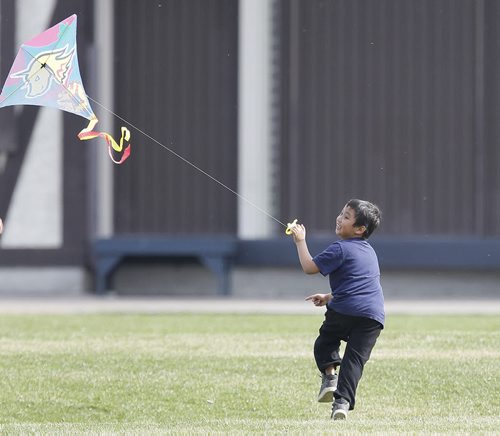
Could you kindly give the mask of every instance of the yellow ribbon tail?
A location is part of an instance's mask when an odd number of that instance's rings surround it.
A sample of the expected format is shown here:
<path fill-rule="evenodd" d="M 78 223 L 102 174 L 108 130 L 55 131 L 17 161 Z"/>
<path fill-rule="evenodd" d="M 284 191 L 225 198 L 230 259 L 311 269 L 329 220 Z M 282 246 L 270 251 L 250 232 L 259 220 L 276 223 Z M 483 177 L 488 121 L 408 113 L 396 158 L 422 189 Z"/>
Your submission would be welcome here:
<path fill-rule="evenodd" d="M 78 138 L 81 140 L 88 140 L 100 137 L 104 139 L 108 146 L 108 153 L 112 161 L 116 164 L 121 164 L 130 156 L 131 148 L 131 144 L 129 143 L 131 135 L 129 130 L 125 127 L 121 127 L 121 135 L 119 143 L 109 134 L 105 132 L 101 132 L 93 130 L 98 121 L 98 118 L 92 118 L 87 127 L 78 134 Z M 113 152 L 122 153 L 119 159 L 115 159 Z"/>

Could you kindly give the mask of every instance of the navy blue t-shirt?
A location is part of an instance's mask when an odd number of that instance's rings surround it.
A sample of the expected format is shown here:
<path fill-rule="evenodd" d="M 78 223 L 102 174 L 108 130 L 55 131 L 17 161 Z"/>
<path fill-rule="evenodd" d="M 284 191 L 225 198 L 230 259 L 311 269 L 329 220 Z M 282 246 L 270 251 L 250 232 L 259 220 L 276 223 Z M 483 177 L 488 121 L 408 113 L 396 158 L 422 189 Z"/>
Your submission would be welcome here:
<path fill-rule="evenodd" d="M 333 297 L 328 304 L 328 308 L 345 315 L 366 317 L 377 321 L 384 325 L 385 316 L 383 291 L 380 282 L 380 271 L 376 253 L 368 242 L 361 238 L 351 238 L 353 239 L 340 240 L 332 244 L 321 253 L 314 257 L 313 259 L 323 277 L 329 275 L 330 285 Z"/>

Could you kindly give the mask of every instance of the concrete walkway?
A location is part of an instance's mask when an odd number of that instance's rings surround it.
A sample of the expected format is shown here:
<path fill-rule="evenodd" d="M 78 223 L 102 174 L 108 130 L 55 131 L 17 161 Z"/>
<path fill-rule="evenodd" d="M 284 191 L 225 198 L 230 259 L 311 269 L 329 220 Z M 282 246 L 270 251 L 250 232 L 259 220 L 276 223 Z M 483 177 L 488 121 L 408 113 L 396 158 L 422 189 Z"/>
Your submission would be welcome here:
<path fill-rule="evenodd" d="M 62 297 L 58 296 L 42 297 L 17 297 L 5 296 L 0 299 L 0 314 L 81 314 L 104 313 L 143 313 L 147 314 L 170 313 L 212 313 L 267 314 L 321 314 L 324 309 L 315 307 L 308 302 L 297 300 L 280 300 L 262 299 L 254 300 L 229 298 L 223 299 L 219 298 L 183 299 L 178 298 L 158 297 L 88 296 L 80 296 Z M 386 300 L 386 313 L 391 314 L 479 314 L 500 315 L 500 299 L 482 300 L 448 299 L 444 300 Z"/>

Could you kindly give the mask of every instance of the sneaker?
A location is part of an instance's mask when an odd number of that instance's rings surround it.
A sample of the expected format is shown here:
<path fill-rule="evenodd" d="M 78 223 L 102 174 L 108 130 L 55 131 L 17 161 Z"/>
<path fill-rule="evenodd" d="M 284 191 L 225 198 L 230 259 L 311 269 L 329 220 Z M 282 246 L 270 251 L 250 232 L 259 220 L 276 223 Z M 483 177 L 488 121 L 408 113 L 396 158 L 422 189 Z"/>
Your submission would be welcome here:
<path fill-rule="evenodd" d="M 336 390 L 338 378 L 337 374 L 333 374 L 329 375 L 325 374 L 322 374 L 322 382 L 319 393 L 318 398 L 318 402 L 327 402 L 331 403 L 333 400 L 333 392 Z"/>
<path fill-rule="evenodd" d="M 350 406 L 349 402 L 346 399 L 342 398 L 337 398 L 333 404 L 332 412 L 332 416 L 330 417 L 334 420 L 344 420 L 347 418 L 347 414 Z"/>

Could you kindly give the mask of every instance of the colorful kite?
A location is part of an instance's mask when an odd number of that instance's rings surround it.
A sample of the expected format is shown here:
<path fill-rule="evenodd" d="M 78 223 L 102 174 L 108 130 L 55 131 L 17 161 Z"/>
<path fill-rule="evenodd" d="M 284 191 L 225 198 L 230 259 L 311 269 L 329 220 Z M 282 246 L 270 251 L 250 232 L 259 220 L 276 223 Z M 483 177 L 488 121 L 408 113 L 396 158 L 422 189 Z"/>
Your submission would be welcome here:
<path fill-rule="evenodd" d="M 77 56 L 76 41 L 77 15 L 72 15 L 22 45 L 15 59 L 0 95 L 0 107 L 16 105 L 32 105 L 53 107 L 62 110 L 81 116 L 90 120 L 88 126 L 77 135 L 80 140 L 87 140 L 99 137 L 104 138 L 108 145 L 108 152 L 113 162 L 120 164 L 124 162 L 130 154 L 130 143 L 124 149 L 124 144 L 129 142 L 131 132 L 126 128 L 121 126 L 121 137 L 118 144 L 108 133 L 93 130 L 98 121 L 91 107 L 82 83 Z M 122 155 L 118 161 L 113 156 L 112 150 Z"/>

